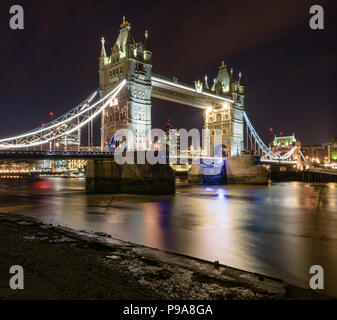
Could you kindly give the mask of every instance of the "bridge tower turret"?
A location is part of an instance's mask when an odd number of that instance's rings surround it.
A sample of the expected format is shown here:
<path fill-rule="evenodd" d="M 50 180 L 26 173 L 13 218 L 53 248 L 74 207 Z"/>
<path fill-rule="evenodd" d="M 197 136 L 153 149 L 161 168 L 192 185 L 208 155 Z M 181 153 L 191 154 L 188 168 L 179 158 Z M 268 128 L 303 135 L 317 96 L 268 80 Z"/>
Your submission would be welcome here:
<path fill-rule="evenodd" d="M 219 68 L 218 74 L 214 81 L 213 85 L 211 89 L 216 94 L 225 97 L 233 101 L 230 103 L 228 102 L 225 106 L 211 107 L 205 113 L 205 128 L 211 130 L 211 154 L 215 146 L 214 146 L 212 141 L 213 131 L 216 129 L 222 129 L 222 145 L 226 155 L 231 156 L 241 155 L 244 147 L 244 122 L 243 118 L 244 110 L 244 87 L 242 81 L 241 73 L 240 72 L 238 81 L 234 79 L 233 70 L 227 71 L 227 67 L 223 61 Z"/>
<path fill-rule="evenodd" d="M 149 44 L 149 33 L 145 32 L 145 41 L 144 46 L 141 42 L 136 43 L 131 34 L 131 26 L 124 18 L 120 28 L 119 36 L 111 49 L 111 55 L 107 57 L 105 52 L 104 43 L 102 43 L 101 55 L 99 59 L 99 82 L 103 95 L 109 92 L 117 83 L 126 78 L 128 82 L 119 95 L 117 104 L 106 108 L 102 114 L 101 123 L 101 146 L 102 150 L 109 150 L 114 140 L 116 131 L 120 129 L 131 129 L 134 135 L 134 145 L 128 145 L 129 149 L 138 149 L 142 150 L 146 149 L 148 145 L 147 136 L 148 132 L 151 128 L 151 81 L 152 63 L 151 65 L 152 54 Z"/>
<path fill-rule="evenodd" d="M 232 127 L 232 135 L 231 139 L 232 143 L 231 156 L 240 155 L 244 148 L 244 122 L 243 118 L 244 110 L 244 88 L 242 80 L 242 75 L 239 71 L 239 78 L 236 82 L 232 77 L 232 86 L 231 95 L 233 100 L 233 104 L 231 109 Z"/>

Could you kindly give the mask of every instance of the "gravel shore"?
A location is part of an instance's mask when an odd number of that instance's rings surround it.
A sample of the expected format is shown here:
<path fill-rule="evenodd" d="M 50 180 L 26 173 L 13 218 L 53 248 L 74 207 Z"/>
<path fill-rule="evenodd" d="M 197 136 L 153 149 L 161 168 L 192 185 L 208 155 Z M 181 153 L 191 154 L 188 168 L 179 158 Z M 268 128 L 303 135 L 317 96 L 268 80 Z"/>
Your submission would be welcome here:
<path fill-rule="evenodd" d="M 12 214 L 0 214 L 0 300 L 26 299 L 91 299 L 193 299 L 257 300 L 274 299 L 321 299 L 327 298 L 308 290 L 299 288 L 285 283 L 279 280 L 251 273 L 214 263 L 162 251 L 114 239 L 110 235 L 85 231 L 77 231 L 62 227 L 43 224 L 34 219 Z M 24 270 L 24 290 L 10 290 L 9 285 L 10 275 L 9 270 L 12 265 L 21 265 Z"/>

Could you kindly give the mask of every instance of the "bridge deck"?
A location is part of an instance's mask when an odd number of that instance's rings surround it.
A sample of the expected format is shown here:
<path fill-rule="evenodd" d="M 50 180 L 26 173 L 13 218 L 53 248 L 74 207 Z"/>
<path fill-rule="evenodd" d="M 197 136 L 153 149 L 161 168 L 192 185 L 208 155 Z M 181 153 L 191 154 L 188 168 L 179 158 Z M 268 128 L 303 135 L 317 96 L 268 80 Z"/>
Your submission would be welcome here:
<path fill-rule="evenodd" d="M 110 152 L 94 152 L 72 151 L 0 151 L 0 160 L 29 160 L 34 159 L 39 160 L 48 159 L 52 160 L 75 159 L 87 159 L 110 158 L 114 158 L 114 154 Z"/>

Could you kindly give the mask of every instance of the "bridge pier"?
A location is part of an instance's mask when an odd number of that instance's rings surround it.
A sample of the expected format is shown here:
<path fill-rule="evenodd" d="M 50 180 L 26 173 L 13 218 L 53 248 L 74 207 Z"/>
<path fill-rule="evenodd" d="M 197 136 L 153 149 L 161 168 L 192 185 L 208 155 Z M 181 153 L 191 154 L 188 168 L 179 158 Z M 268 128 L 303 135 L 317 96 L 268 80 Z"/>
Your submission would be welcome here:
<path fill-rule="evenodd" d="M 175 174 L 173 169 L 167 164 L 158 164 L 154 165 L 146 164 L 126 164 L 120 165 L 116 163 L 114 159 L 96 159 L 94 160 L 89 160 L 86 171 L 86 188 L 88 192 L 103 193 L 118 193 L 141 194 L 149 194 L 153 195 L 166 194 L 171 194 L 175 193 Z"/>
<path fill-rule="evenodd" d="M 219 168 L 213 167 L 215 168 L 208 168 L 208 172 L 206 175 L 205 170 L 207 169 L 203 166 L 199 164 L 192 164 L 192 165 L 188 172 L 188 182 L 192 184 L 203 184 L 210 185 L 215 184 L 215 185 L 228 183 L 227 182 L 226 169 L 226 164 L 224 159 L 223 162 L 224 163 L 220 163 L 216 166 Z"/>
<path fill-rule="evenodd" d="M 260 162 L 259 157 L 250 155 L 239 156 L 229 157 L 226 162 L 226 167 L 227 177 L 228 183 L 247 184 L 268 184 L 268 171 Z"/>
<path fill-rule="evenodd" d="M 201 184 L 222 184 L 226 183 L 233 184 L 268 184 L 268 170 L 259 162 L 259 158 L 255 156 L 249 155 L 245 155 L 243 156 L 235 156 L 227 158 L 223 163 L 223 167 L 220 174 L 214 175 L 204 175 L 204 169 L 199 165 L 194 164 L 191 168 L 188 173 L 188 180 L 190 183 Z"/>

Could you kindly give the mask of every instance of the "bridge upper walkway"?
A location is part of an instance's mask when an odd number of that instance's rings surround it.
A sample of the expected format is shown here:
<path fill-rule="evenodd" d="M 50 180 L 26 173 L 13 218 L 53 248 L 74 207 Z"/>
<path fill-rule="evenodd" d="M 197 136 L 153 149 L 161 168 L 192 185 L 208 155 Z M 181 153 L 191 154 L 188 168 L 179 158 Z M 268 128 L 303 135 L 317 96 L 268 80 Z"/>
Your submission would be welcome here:
<path fill-rule="evenodd" d="M 171 77 L 164 76 L 157 73 L 152 73 L 151 84 L 152 82 L 152 97 L 179 103 L 205 109 L 209 108 L 212 104 L 215 106 L 223 107 L 224 104 L 229 103 L 233 103 L 233 100 L 231 98 L 224 95 L 219 95 L 208 89 L 204 88 L 199 93 L 194 86 L 188 83 L 182 81 L 175 77 L 169 78 Z"/>

